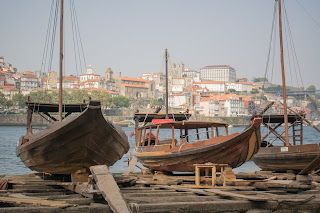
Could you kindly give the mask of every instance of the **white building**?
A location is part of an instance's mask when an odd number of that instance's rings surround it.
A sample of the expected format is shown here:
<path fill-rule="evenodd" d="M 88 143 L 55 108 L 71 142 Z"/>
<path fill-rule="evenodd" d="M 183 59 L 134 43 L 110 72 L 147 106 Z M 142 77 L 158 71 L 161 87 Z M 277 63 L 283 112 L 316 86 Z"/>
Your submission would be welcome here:
<path fill-rule="evenodd" d="M 23 90 L 31 91 L 32 90 L 35 88 L 40 87 L 40 79 L 36 76 L 30 71 L 26 71 L 22 77 L 20 79 L 20 89 Z"/>
<path fill-rule="evenodd" d="M 250 92 L 252 89 L 253 85 L 251 83 L 247 82 L 229 82 L 225 83 L 225 84 L 227 92 L 229 89 L 233 89 L 239 92 L 243 92 L 245 91 Z"/>
<path fill-rule="evenodd" d="M 221 81 L 204 81 L 200 82 L 194 82 L 194 85 L 196 85 L 200 88 L 206 89 L 210 92 L 225 92 L 225 83 Z"/>
<path fill-rule="evenodd" d="M 85 82 L 89 80 L 96 79 L 100 79 L 100 75 L 99 74 L 95 74 L 93 71 L 93 69 L 91 65 L 89 65 L 87 69 L 85 74 L 81 74 L 80 77 L 80 82 Z"/>
<path fill-rule="evenodd" d="M 203 68 L 200 69 L 200 79 L 203 81 L 217 81 L 230 82 L 234 82 L 236 79 L 236 70 L 228 65 L 217 65 L 215 66 L 207 66 Z"/>

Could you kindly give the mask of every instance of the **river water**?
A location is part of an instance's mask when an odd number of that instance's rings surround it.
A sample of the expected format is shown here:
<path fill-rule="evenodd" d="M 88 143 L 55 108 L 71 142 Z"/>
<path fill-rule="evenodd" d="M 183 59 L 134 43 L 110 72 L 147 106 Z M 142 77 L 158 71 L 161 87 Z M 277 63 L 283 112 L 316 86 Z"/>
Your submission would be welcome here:
<path fill-rule="evenodd" d="M 20 160 L 20 158 L 16 157 L 15 151 L 18 139 L 26 133 L 26 126 L 0 126 L 0 175 L 9 174 L 26 174 L 35 172 L 24 166 L 24 165 Z M 128 165 L 124 160 L 128 160 L 130 151 L 133 155 L 134 145 L 134 137 L 129 138 L 130 143 L 130 149 L 128 153 L 123 156 L 124 157 L 109 168 L 112 173 L 123 173 L 126 169 Z M 309 126 L 305 126 L 303 134 L 304 134 L 304 143 L 319 143 L 319 138 L 320 134 L 316 130 Z M 234 172 L 241 172 L 254 171 L 261 170 L 254 163 L 253 161 L 249 161 L 239 167 L 234 169 Z M 230 133 L 239 132 L 243 131 L 244 127 L 232 127 L 228 129 Z M 128 137 L 129 137 L 131 132 L 134 131 L 134 127 L 125 127 L 123 128 Z M 261 128 L 262 135 L 264 135 L 268 132 L 265 128 Z M 269 136 L 266 140 L 270 142 L 274 139 Z M 285 128 L 280 127 L 278 132 L 282 132 Z M 135 168 L 134 172 L 139 172 L 141 169 Z M 142 167 L 142 165 L 138 163 L 139 166 Z"/>

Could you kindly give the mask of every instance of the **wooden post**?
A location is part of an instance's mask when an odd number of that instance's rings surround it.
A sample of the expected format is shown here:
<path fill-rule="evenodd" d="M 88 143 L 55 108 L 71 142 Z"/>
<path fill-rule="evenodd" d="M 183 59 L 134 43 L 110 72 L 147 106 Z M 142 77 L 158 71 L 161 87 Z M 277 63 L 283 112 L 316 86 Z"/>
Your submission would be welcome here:
<path fill-rule="evenodd" d="M 196 182 L 196 186 L 200 186 L 200 169 L 196 164 L 195 169 L 195 174 Z"/>
<path fill-rule="evenodd" d="M 218 138 L 219 135 L 219 131 L 217 126 L 216 128 L 216 135 Z"/>
<path fill-rule="evenodd" d="M 198 141 L 200 139 L 199 135 L 199 131 L 198 128 L 196 128 L 197 138 Z"/>
<path fill-rule="evenodd" d="M 168 94 L 169 96 L 168 87 L 168 54 L 167 49 L 165 49 L 165 53 L 166 65 L 166 115 L 165 119 L 169 119 L 168 112 Z"/>
<path fill-rule="evenodd" d="M 226 178 L 225 167 L 223 166 L 221 166 L 221 177 L 223 177 L 223 187 L 227 186 L 226 185 Z"/>
<path fill-rule="evenodd" d="M 155 145 L 159 144 L 158 143 L 158 139 L 159 137 L 160 125 L 161 125 L 160 123 L 157 127 L 157 131 Z"/>
<path fill-rule="evenodd" d="M 211 133 L 212 136 L 212 140 L 214 137 L 214 127 L 212 125 L 211 127 L 212 135 Z"/>
<path fill-rule="evenodd" d="M 213 165 L 212 170 L 212 186 L 215 187 L 216 185 L 216 165 Z"/>
<path fill-rule="evenodd" d="M 208 127 L 206 127 L 207 139 L 209 139 L 209 136 Z"/>
<path fill-rule="evenodd" d="M 151 139 L 152 129 L 150 126 L 149 131 L 148 144 L 149 147 L 150 145 Z"/>
<path fill-rule="evenodd" d="M 183 134 L 183 130 L 181 128 L 180 131 L 180 143 L 181 145 L 184 141 L 183 136 L 182 138 Z"/>
<path fill-rule="evenodd" d="M 174 135 L 175 137 L 174 132 L 174 124 L 172 124 L 172 147 L 175 147 L 175 138 Z"/>
<path fill-rule="evenodd" d="M 146 135 L 146 128 L 144 128 L 144 133 L 143 137 L 142 146 L 144 146 L 145 142 L 146 137 L 145 139 Z"/>
<path fill-rule="evenodd" d="M 282 78 L 283 94 L 284 115 L 285 127 L 285 136 L 286 146 L 289 146 L 289 142 L 288 123 L 287 107 L 286 100 L 286 84 L 285 75 L 284 64 L 283 47 L 282 30 L 281 11 L 281 0 L 278 0 L 279 10 L 279 29 L 280 43 L 281 61 Z"/>
<path fill-rule="evenodd" d="M 60 58 L 59 73 L 60 77 L 59 75 L 59 120 L 61 123 L 62 119 L 62 91 L 63 67 L 63 11 L 64 7 L 63 6 L 63 0 L 61 0 L 60 7 L 61 5 L 60 18 Z"/>

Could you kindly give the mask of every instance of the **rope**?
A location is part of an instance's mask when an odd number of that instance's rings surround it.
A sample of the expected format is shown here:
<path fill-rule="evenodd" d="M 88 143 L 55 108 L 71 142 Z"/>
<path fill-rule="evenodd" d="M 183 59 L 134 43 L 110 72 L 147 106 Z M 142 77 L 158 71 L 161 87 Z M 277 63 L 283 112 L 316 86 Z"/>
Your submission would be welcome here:
<path fill-rule="evenodd" d="M 263 88 L 264 88 L 266 81 L 267 74 L 269 65 L 270 56 L 271 50 L 271 46 L 272 46 L 271 44 L 273 40 L 273 32 L 275 31 L 275 27 L 273 26 L 275 26 L 276 14 L 277 10 L 276 3 L 275 1 L 274 10 L 272 25 L 270 37 L 269 44 L 269 46 L 267 59 L 265 73 L 264 77 Z"/>

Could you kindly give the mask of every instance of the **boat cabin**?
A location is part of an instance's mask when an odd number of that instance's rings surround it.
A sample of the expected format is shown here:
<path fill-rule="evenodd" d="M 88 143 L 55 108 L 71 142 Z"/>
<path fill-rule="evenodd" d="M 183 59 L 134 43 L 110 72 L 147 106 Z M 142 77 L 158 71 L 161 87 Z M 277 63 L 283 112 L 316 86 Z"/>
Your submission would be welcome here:
<path fill-rule="evenodd" d="M 141 127 L 136 129 L 136 147 L 157 146 L 162 145 L 166 145 L 171 146 L 171 148 L 177 147 L 183 144 L 188 143 L 192 143 L 209 140 L 223 135 L 228 136 L 228 124 L 226 123 L 207 122 L 187 121 L 176 121 L 174 122 L 170 122 L 153 124 L 146 126 Z"/>

